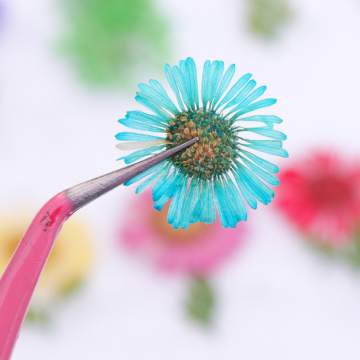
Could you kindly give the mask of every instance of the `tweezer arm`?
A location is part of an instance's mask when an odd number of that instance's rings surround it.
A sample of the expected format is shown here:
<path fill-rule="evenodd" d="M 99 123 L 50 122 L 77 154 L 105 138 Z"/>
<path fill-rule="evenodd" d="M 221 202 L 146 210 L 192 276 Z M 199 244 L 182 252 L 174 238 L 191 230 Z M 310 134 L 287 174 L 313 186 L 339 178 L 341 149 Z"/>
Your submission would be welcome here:
<path fill-rule="evenodd" d="M 113 172 L 83 183 L 61 192 L 46 203 L 40 210 L 30 225 L 20 242 L 3 274 L 0 279 L 0 360 L 6 360 L 10 359 L 17 338 L 38 280 L 45 265 L 47 259 L 64 222 L 76 211 L 97 198 L 178 152 L 196 142 L 198 138 L 191 140 L 136 164 Z"/>
<path fill-rule="evenodd" d="M 72 207 L 74 212 L 99 197 L 111 190 L 131 179 L 180 151 L 185 148 L 190 146 L 199 140 L 197 137 L 193 139 L 138 163 L 115 171 L 72 187 L 66 190 L 66 194 L 72 204 Z"/>

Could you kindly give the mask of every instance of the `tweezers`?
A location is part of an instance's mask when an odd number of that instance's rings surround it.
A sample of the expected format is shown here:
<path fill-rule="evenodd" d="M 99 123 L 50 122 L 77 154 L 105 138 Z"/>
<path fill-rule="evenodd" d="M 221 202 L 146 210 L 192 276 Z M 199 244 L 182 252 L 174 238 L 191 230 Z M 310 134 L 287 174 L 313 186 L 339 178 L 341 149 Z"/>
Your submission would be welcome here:
<path fill-rule="evenodd" d="M 147 170 L 196 142 L 199 138 L 195 138 L 135 164 L 85 182 L 61 192 L 45 204 L 35 217 L 16 249 L 0 280 L 0 360 L 9 360 L 11 356 L 35 288 L 52 248 L 64 222 L 76 211 L 113 189 Z"/>

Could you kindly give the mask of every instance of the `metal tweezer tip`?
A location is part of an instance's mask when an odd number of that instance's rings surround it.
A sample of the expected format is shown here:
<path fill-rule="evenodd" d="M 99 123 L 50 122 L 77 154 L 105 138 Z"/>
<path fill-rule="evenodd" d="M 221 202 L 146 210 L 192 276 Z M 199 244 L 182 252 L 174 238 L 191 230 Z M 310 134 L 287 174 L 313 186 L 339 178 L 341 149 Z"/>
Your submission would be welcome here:
<path fill-rule="evenodd" d="M 200 139 L 197 137 L 191 140 L 153 156 L 149 158 L 137 163 L 96 178 L 77 185 L 66 190 L 66 194 L 73 206 L 73 211 L 76 211 L 87 204 L 111 190 L 156 165 L 187 147 L 192 145 Z"/>

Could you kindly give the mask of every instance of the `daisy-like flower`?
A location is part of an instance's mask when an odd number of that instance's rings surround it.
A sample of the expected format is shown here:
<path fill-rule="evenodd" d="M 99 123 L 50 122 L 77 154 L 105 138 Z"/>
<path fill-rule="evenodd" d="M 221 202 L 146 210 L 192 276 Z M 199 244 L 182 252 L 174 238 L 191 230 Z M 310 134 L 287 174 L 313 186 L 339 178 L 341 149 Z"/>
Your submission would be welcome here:
<path fill-rule="evenodd" d="M 332 247 L 349 244 L 353 238 L 360 221 L 360 168 L 359 164 L 350 163 L 331 152 L 319 152 L 312 155 L 295 163 L 280 173 L 281 186 L 278 191 L 277 206 L 300 230 L 314 240 Z"/>
<path fill-rule="evenodd" d="M 127 142 L 116 145 L 120 150 L 130 150 L 141 149 L 121 158 L 128 164 L 198 136 L 199 142 L 124 184 L 129 185 L 151 175 L 135 190 L 138 194 L 153 185 L 154 209 L 161 210 L 168 200 L 172 199 L 167 217 L 168 221 L 176 229 L 181 227 L 186 230 L 190 223 L 203 222 L 209 224 L 216 220 L 216 208 L 223 227 L 235 227 L 237 223 L 247 218 L 247 212 L 243 197 L 252 209 L 257 208 L 257 200 L 267 205 L 274 196 L 274 192 L 262 180 L 274 186 L 278 185 L 278 179 L 271 174 L 278 173 L 278 167 L 254 154 L 252 150 L 280 156 L 287 157 L 287 152 L 282 147 L 282 142 L 287 137 L 282 133 L 273 129 L 274 124 L 283 122 L 279 117 L 272 115 L 259 115 L 247 116 L 249 112 L 275 104 L 276 100 L 271 98 L 255 101 L 265 92 L 266 86 L 255 88 L 256 84 L 249 73 L 243 76 L 227 91 L 235 72 L 235 65 L 231 65 L 224 73 L 224 65 L 223 61 L 205 62 L 203 70 L 200 96 L 198 89 L 196 64 L 192 58 L 180 61 L 180 67 L 165 65 L 165 73 L 170 86 L 176 95 L 178 107 L 170 98 L 160 83 L 155 80 L 150 80 L 149 84 L 139 84 L 140 90 L 135 99 L 154 113 L 153 115 L 138 111 L 130 111 L 120 123 L 130 128 L 138 130 L 159 133 L 166 136 L 158 136 L 128 132 L 122 132 L 116 135 L 116 139 Z M 249 133 L 267 137 L 272 140 L 247 139 Z M 251 126 L 261 122 L 265 126 Z"/>

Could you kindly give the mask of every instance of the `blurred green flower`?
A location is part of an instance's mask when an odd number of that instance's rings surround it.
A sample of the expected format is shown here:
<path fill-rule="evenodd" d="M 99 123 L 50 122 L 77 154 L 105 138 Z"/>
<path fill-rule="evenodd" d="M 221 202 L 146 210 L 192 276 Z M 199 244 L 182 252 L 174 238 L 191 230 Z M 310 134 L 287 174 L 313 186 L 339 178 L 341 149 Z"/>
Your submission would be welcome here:
<path fill-rule="evenodd" d="M 79 78 L 93 85 L 109 86 L 124 85 L 131 79 L 136 70 L 141 69 L 142 65 L 146 65 L 146 70 L 152 65 L 162 64 L 167 53 L 167 30 L 166 23 L 150 0 L 59 0 L 65 14 L 66 25 L 60 41 L 60 51 L 68 57 L 76 69 Z"/>
<path fill-rule="evenodd" d="M 290 22 L 293 18 L 293 12 L 287 0 L 250 0 L 249 9 L 249 28 L 251 32 L 258 36 L 269 40 L 277 37 L 282 28 Z"/>

